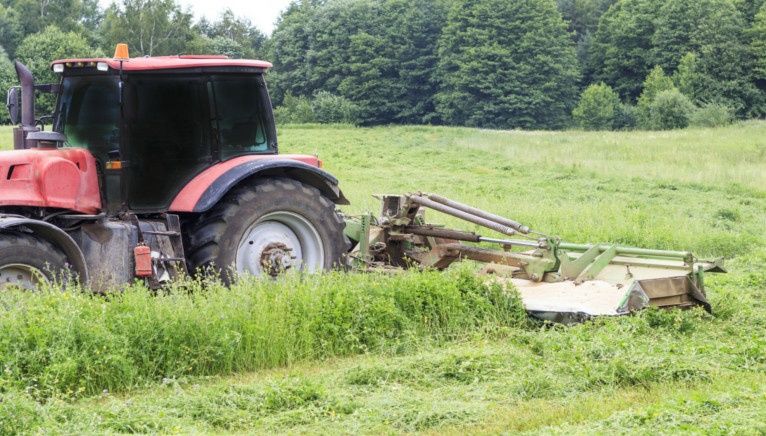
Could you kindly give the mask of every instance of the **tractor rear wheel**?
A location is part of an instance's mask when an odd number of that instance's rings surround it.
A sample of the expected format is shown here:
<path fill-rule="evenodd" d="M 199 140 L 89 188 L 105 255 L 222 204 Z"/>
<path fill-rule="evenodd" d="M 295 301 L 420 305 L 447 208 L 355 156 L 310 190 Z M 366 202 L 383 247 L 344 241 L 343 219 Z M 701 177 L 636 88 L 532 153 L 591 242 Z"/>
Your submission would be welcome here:
<path fill-rule="evenodd" d="M 226 195 L 214 208 L 200 216 L 187 229 L 187 257 L 191 270 L 196 272 L 214 270 L 227 284 L 233 280 L 233 272 L 239 275 L 274 276 L 286 270 L 300 270 L 315 272 L 341 266 L 344 255 L 348 248 L 348 241 L 343 233 L 345 223 L 335 209 L 335 205 L 315 188 L 291 179 L 281 178 L 265 178 L 235 189 Z"/>
<path fill-rule="evenodd" d="M 67 279 L 69 270 L 65 254 L 51 243 L 30 234 L 15 232 L 0 233 L 0 288 L 16 287 L 27 290 L 35 290 L 42 284 L 51 282 L 57 279 L 63 282 Z"/>

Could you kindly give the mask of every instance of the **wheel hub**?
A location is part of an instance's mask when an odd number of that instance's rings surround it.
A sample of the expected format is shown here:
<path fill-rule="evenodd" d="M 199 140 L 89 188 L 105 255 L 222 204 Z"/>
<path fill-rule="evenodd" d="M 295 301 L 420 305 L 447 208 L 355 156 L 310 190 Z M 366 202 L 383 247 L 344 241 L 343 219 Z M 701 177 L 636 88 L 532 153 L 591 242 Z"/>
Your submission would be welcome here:
<path fill-rule="evenodd" d="M 295 213 L 283 211 L 267 214 L 251 225 L 244 233 L 238 246 L 235 264 L 238 274 L 263 275 L 275 276 L 287 270 L 301 269 L 311 272 L 322 270 L 324 263 L 324 250 L 322 240 L 313 225 L 303 217 Z"/>
<path fill-rule="evenodd" d="M 266 246 L 261 254 L 261 265 L 266 273 L 275 278 L 279 273 L 287 270 L 295 266 L 296 256 L 292 255 L 292 248 L 289 247 L 282 243 L 277 242 L 275 243 L 271 243 Z"/>

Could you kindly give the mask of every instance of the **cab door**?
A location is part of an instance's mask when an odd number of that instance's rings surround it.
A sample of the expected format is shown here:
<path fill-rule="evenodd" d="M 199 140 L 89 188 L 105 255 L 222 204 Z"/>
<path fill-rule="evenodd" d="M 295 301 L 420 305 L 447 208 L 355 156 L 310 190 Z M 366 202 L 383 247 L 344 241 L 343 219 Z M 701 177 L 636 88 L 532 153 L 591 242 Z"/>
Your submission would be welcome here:
<path fill-rule="evenodd" d="M 123 166 L 127 174 L 126 198 L 130 210 L 142 212 L 158 212 L 165 211 L 176 194 L 188 181 L 212 163 L 212 149 L 210 112 L 205 79 L 201 77 L 181 74 L 134 74 L 127 79 L 125 88 Z"/>

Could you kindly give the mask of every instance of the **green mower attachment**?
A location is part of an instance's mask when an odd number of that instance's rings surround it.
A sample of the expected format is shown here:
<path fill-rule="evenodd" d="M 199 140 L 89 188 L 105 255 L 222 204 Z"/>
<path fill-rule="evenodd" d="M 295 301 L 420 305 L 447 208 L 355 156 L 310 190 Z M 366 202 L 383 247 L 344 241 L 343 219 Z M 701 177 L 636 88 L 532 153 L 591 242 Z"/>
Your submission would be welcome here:
<path fill-rule="evenodd" d="M 349 256 L 354 267 L 365 270 L 387 270 L 413 267 L 443 269 L 460 260 L 471 260 L 486 264 L 482 271 L 512 283 L 518 290 L 527 311 L 531 316 L 544 320 L 566 323 L 580 322 L 591 317 L 624 315 L 650 306 L 685 308 L 700 306 L 711 312 L 705 293 L 703 276 L 705 272 L 725 272 L 721 261 L 700 261 L 690 252 L 647 249 L 605 244 L 592 245 L 568 243 L 535 231 L 520 223 L 434 194 L 417 193 L 405 195 L 381 195 L 382 209 L 379 217 L 368 215 L 347 219 L 346 235 L 357 244 Z M 426 207 L 489 229 L 516 239 L 500 239 L 426 223 L 424 217 Z"/>

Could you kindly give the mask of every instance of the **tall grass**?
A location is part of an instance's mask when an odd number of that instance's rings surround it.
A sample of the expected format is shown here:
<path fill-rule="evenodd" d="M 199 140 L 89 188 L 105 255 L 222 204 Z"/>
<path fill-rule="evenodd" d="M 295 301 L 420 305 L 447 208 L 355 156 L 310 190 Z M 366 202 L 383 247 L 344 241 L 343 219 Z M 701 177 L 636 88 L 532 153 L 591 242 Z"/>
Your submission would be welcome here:
<path fill-rule="evenodd" d="M 342 126 L 285 126 L 280 129 L 280 148 L 287 153 L 318 153 L 326 169 L 339 178 L 341 188 L 352 204 L 344 209 L 351 214 L 380 210 L 380 202 L 370 194 L 380 193 L 435 192 L 520 221 L 536 230 L 574 242 L 607 242 L 651 248 L 690 250 L 701 257 L 732 257 L 748 253 L 754 247 L 766 244 L 766 140 L 766 121 L 740 123 L 719 129 L 689 129 L 666 132 L 553 132 L 497 131 L 448 127 L 404 126 L 361 128 Z M 429 210 L 426 214 L 427 221 L 487 234 L 487 230 Z"/>
<path fill-rule="evenodd" d="M 212 375 L 292 364 L 299 361 L 414 346 L 425 340 L 447 340 L 474 332 L 525 322 L 525 314 L 516 296 L 497 285 L 487 285 L 464 270 L 445 274 L 430 272 L 384 276 L 376 274 L 293 276 L 278 281 L 244 280 L 228 289 L 217 284 L 190 282 L 177 285 L 166 294 L 154 296 L 141 286 L 134 286 L 121 293 L 103 297 L 51 290 L 39 293 L 0 293 L 0 369 L 0 388 L 24 388 L 38 398 L 79 396 L 122 389 L 186 375 Z"/>

